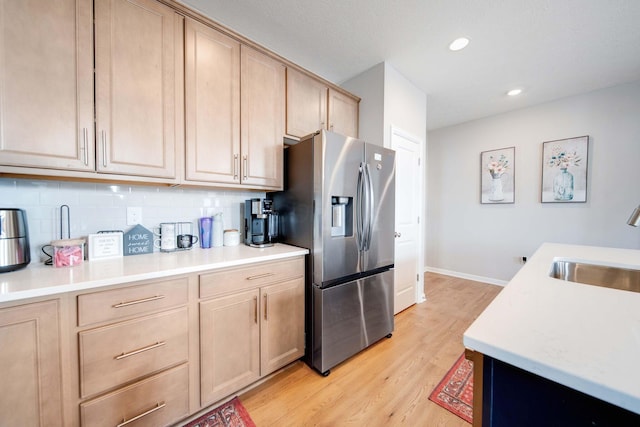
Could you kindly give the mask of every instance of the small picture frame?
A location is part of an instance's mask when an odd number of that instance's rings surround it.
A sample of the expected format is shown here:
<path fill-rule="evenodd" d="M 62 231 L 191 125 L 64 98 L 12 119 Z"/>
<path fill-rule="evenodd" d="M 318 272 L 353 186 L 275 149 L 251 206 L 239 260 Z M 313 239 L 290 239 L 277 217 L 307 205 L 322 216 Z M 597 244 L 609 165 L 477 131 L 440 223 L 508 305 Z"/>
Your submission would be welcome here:
<path fill-rule="evenodd" d="M 577 137 L 543 142 L 541 199 L 541 203 L 585 203 L 587 198 L 588 140 L 588 136 Z"/>
<path fill-rule="evenodd" d="M 112 233 L 104 233 L 90 234 L 88 237 L 88 260 L 91 261 L 102 259 L 108 259 L 122 257 L 123 255 L 123 232 L 114 232 Z"/>
<path fill-rule="evenodd" d="M 498 149 L 481 152 L 481 204 L 504 204 L 515 203 L 515 147 L 508 147 L 506 148 Z"/>

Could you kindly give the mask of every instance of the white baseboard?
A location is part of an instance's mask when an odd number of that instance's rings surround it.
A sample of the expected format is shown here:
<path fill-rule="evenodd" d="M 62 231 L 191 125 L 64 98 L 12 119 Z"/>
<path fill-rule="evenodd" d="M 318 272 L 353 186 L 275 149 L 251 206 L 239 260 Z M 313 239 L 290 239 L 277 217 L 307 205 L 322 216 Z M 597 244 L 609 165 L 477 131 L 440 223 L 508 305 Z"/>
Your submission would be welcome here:
<path fill-rule="evenodd" d="M 500 286 L 504 286 L 509 282 L 507 281 L 501 280 L 479 276 L 463 273 L 432 267 L 425 267 L 425 272 L 431 272 L 460 278 L 474 281 L 496 285 Z"/>

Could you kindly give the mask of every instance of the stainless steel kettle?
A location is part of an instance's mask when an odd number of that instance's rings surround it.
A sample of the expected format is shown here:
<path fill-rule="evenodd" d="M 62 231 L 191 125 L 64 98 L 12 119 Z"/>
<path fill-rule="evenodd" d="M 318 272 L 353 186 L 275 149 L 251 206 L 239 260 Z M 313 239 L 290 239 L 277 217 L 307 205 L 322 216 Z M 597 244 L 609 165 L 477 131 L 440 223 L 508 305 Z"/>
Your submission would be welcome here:
<path fill-rule="evenodd" d="M 26 211 L 21 209 L 7 208 L 0 208 L 0 273 L 17 270 L 26 267 L 29 263 L 31 259 Z"/>

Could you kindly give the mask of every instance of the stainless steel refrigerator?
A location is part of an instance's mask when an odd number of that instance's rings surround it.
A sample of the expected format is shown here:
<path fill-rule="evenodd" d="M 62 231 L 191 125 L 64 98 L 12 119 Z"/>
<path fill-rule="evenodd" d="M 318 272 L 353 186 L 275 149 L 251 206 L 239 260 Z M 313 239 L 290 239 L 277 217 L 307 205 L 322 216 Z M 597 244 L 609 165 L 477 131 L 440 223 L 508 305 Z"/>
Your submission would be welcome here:
<path fill-rule="evenodd" d="M 393 280 L 394 252 L 395 178 L 395 151 L 327 131 L 320 131 L 287 148 L 285 152 L 285 191 L 267 194 L 273 201 L 273 209 L 280 214 L 280 238 L 283 242 L 309 249 L 306 276 L 306 343 L 305 360 L 312 367 L 324 375 L 328 375 L 330 369 L 385 336 L 390 337 L 394 327 L 393 310 L 394 287 Z"/>

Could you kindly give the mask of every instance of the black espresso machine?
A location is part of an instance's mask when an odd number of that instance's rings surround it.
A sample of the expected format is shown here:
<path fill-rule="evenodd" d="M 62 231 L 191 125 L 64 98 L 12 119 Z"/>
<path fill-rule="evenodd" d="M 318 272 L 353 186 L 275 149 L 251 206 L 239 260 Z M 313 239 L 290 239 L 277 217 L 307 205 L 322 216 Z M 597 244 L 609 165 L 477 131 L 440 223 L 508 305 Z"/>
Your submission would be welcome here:
<path fill-rule="evenodd" d="M 272 200 L 266 199 L 254 198 L 245 201 L 244 215 L 245 217 L 245 231 L 244 229 L 245 244 L 252 247 L 265 247 L 272 246 L 278 235 L 278 214 L 272 208 Z"/>

